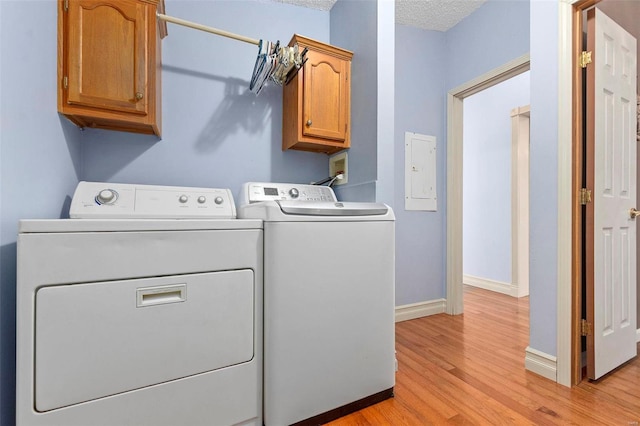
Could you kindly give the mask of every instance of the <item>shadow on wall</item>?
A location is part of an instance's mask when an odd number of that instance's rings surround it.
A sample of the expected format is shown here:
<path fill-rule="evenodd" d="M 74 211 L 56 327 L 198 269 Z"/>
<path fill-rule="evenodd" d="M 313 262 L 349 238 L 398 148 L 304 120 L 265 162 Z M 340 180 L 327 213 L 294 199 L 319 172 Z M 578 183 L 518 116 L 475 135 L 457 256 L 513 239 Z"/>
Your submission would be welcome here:
<path fill-rule="evenodd" d="M 110 181 L 117 172 L 124 169 L 160 141 L 155 135 L 140 134 L 100 129 L 87 128 L 83 132 L 81 143 L 87 146 L 83 146 L 83 167 L 79 180 L 90 180 L 104 182 Z"/>
<path fill-rule="evenodd" d="M 74 124 L 61 114 L 59 114 L 59 118 L 64 137 L 67 145 L 74 168 L 75 174 L 78 181 L 82 175 L 82 168 L 81 149 L 80 140 L 83 130 Z"/>
<path fill-rule="evenodd" d="M 0 273 L 0 340 L 2 344 L 2 350 L 0 354 L 0 368 L 2 380 L 0 384 L 0 393 L 2 400 L 0 404 L 3 408 L 0 412 L 0 425 L 10 425 L 15 424 L 15 380 L 16 316 L 16 242 L 0 247 L 0 256 L 3 267 Z"/>
<path fill-rule="evenodd" d="M 268 85 L 258 97 L 248 90 L 249 82 L 242 79 L 221 77 L 210 74 L 169 65 L 163 65 L 163 71 L 173 72 L 199 78 L 217 81 L 225 83 L 224 98 L 210 119 L 201 132 L 196 142 L 196 148 L 201 152 L 211 152 L 231 135 L 241 130 L 251 134 L 261 133 L 270 119 L 273 98 L 270 93 L 266 93 L 269 89 Z"/>

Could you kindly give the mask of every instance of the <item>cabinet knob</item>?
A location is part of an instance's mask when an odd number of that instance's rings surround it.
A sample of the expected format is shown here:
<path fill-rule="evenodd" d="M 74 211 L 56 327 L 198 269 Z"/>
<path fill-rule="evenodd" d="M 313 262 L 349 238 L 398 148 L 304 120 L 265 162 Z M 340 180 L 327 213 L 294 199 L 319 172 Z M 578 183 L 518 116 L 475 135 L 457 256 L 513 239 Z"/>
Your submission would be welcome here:
<path fill-rule="evenodd" d="M 143 99 L 143 93 L 141 92 L 136 92 L 135 97 L 137 101 L 138 99 L 138 101 Z"/>
<path fill-rule="evenodd" d="M 311 126 L 312 124 L 312 120 L 310 119 L 308 119 L 306 123 L 307 126 Z"/>

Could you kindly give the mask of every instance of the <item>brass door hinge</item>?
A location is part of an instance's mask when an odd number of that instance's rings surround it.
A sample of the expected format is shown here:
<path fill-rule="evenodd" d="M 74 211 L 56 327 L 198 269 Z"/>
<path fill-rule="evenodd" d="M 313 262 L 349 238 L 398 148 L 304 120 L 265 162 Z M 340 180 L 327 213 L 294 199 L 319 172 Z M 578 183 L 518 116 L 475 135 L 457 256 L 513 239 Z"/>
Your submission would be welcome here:
<path fill-rule="evenodd" d="M 582 319 L 581 322 L 581 336 L 588 336 L 593 334 L 593 328 L 592 323 L 588 322 L 584 319 Z"/>
<path fill-rule="evenodd" d="M 64 0 L 63 7 L 65 12 L 68 12 L 68 9 L 69 5 L 68 0 Z"/>
<path fill-rule="evenodd" d="M 585 188 L 581 188 L 580 191 L 580 203 L 581 205 L 585 205 L 592 202 L 591 192 L 592 191 Z"/>
<path fill-rule="evenodd" d="M 64 89 L 68 89 L 68 78 L 69 77 L 65 76 L 63 78 L 63 87 Z"/>
<path fill-rule="evenodd" d="M 592 63 L 592 52 L 590 51 L 582 51 L 580 55 L 579 64 L 581 68 L 585 68 L 588 64 Z"/>

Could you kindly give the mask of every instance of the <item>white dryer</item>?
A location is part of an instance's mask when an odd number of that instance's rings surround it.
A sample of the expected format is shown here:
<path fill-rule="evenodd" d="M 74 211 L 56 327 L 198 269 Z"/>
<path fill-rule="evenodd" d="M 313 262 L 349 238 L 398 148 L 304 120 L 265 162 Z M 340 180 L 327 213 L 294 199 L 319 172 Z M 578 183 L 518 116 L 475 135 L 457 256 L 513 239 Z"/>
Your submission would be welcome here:
<path fill-rule="evenodd" d="M 317 425 L 390 397 L 395 383 L 394 318 L 394 265 L 395 257 L 394 216 L 390 207 L 380 203 L 338 202 L 331 187 L 274 183 L 247 183 L 243 187 L 238 210 L 238 217 L 264 219 L 264 334 L 264 423 L 268 426 L 296 424 Z"/>
<path fill-rule="evenodd" d="M 81 182 L 72 200 L 71 215 L 82 219 L 44 220 L 22 220 L 19 226 L 17 296 L 17 425 L 150 425 L 262 425 L 262 261 L 263 237 L 261 220 L 237 220 L 232 196 L 229 190 L 90 183 Z"/>

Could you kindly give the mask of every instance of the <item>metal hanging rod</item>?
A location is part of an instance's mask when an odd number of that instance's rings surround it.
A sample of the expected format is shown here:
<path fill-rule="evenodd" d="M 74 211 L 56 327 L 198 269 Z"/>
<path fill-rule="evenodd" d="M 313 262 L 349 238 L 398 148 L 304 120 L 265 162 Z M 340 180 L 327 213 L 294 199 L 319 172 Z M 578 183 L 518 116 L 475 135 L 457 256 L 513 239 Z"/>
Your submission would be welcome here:
<path fill-rule="evenodd" d="M 157 13 L 157 18 L 161 20 L 184 26 L 192 28 L 222 36 L 234 39 L 248 43 L 256 45 L 260 44 L 259 40 L 247 37 L 211 27 L 178 18 L 172 17 L 161 13 Z"/>

